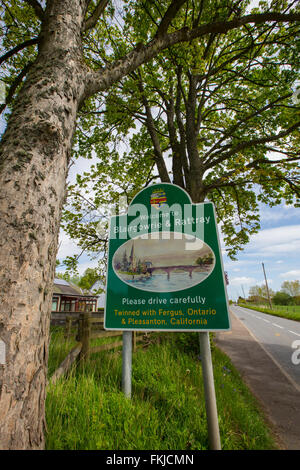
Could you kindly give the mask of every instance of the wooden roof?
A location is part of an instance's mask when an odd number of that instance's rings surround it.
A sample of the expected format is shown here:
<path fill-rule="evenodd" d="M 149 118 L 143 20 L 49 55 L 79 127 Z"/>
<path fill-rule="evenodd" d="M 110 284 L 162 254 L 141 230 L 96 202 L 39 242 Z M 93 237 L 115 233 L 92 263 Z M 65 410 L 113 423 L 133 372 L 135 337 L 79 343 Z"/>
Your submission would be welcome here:
<path fill-rule="evenodd" d="M 54 282 L 53 293 L 54 294 L 67 295 L 79 297 L 91 297 L 89 296 L 97 297 L 96 295 L 91 293 L 92 292 L 83 292 L 81 288 L 62 279 L 55 278 Z"/>

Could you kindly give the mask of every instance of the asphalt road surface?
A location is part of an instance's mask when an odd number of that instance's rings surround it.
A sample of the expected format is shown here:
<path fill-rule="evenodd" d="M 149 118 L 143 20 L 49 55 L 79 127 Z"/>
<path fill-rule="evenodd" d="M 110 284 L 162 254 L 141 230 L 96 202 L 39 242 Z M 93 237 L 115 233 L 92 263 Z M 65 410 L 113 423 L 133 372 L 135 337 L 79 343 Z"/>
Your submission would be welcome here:
<path fill-rule="evenodd" d="M 300 390 L 300 322 L 290 320 L 256 311 L 241 307 L 231 306 L 231 310 L 241 322 L 245 325 L 248 330 L 256 339 L 277 364 L 289 380 Z"/>

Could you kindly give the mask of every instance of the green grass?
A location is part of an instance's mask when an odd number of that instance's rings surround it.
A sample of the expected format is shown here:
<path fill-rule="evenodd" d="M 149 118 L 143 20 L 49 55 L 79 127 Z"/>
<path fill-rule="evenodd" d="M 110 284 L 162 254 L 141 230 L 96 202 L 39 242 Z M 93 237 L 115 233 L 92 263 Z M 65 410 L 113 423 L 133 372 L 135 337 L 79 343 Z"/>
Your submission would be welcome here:
<path fill-rule="evenodd" d="M 59 366 L 71 350 L 75 347 L 77 343 L 75 339 L 78 330 L 77 327 L 72 329 L 71 332 L 70 337 L 66 339 L 64 336 L 65 332 L 64 327 L 60 326 L 51 326 L 50 333 L 49 355 L 48 370 L 48 378 L 50 378 L 53 373 Z M 105 344 L 120 341 L 122 337 L 106 337 L 102 338 L 95 338 L 91 340 L 90 345 L 91 348 Z"/>
<path fill-rule="evenodd" d="M 276 316 L 293 320 L 298 321 L 300 321 L 300 306 L 278 306 L 274 305 L 272 309 L 265 307 L 267 308 L 260 306 L 246 303 L 244 304 L 238 304 L 241 306 L 247 308 Z"/>
<path fill-rule="evenodd" d="M 76 344 L 75 337 L 75 332 L 73 329 L 73 336 L 68 339 L 64 339 L 64 328 L 60 326 L 51 326 L 50 331 L 49 357 L 48 366 L 48 378 L 52 377 L 51 376 L 65 358 L 67 355 Z"/>
<path fill-rule="evenodd" d="M 208 450 L 207 428 L 201 366 L 198 356 L 198 339 L 196 334 L 165 334 L 154 336 L 153 344 L 146 350 L 139 349 L 133 356 L 132 377 L 132 400 L 125 398 L 121 390 L 122 359 L 120 354 L 100 353 L 92 355 L 88 362 L 72 370 L 68 377 L 61 379 L 54 385 L 49 384 L 46 403 L 47 432 L 47 449 L 148 450 Z M 213 360 L 222 449 L 274 449 L 276 446 L 257 403 L 226 356 L 213 346 Z"/>

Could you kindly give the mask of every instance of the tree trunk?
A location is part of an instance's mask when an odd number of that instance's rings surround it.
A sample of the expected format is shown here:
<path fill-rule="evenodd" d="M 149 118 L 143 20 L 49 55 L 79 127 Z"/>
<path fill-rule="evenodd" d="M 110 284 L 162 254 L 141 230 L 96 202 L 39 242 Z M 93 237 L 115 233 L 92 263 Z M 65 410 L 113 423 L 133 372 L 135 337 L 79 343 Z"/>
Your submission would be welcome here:
<path fill-rule="evenodd" d="M 80 61 L 80 34 L 84 8 L 81 1 L 65 2 L 54 0 L 50 4 L 42 31 L 38 56 L 18 97 L 0 148 L 0 273 L 0 338 L 5 344 L 6 351 L 5 364 L 0 366 L 0 449 L 42 449 L 44 445 L 45 413 L 45 391 L 47 376 L 48 342 L 52 292 L 61 210 L 64 199 L 68 162 L 78 106 L 83 93 L 83 65 Z"/>

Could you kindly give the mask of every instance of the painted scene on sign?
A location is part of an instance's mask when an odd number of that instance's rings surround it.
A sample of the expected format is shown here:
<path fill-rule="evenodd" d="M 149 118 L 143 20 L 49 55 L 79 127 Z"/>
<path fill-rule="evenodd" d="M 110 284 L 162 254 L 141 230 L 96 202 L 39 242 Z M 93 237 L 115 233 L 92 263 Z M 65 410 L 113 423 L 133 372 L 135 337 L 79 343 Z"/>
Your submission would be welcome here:
<path fill-rule="evenodd" d="M 202 282 L 210 275 L 214 268 L 215 264 L 215 257 L 213 251 L 205 242 L 191 235 L 168 232 L 163 232 L 156 234 L 142 235 L 127 241 L 117 249 L 112 261 L 114 271 L 119 278 L 128 285 L 145 291 L 158 292 L 170 292 L 177 291 L 189 288 Z"/>

